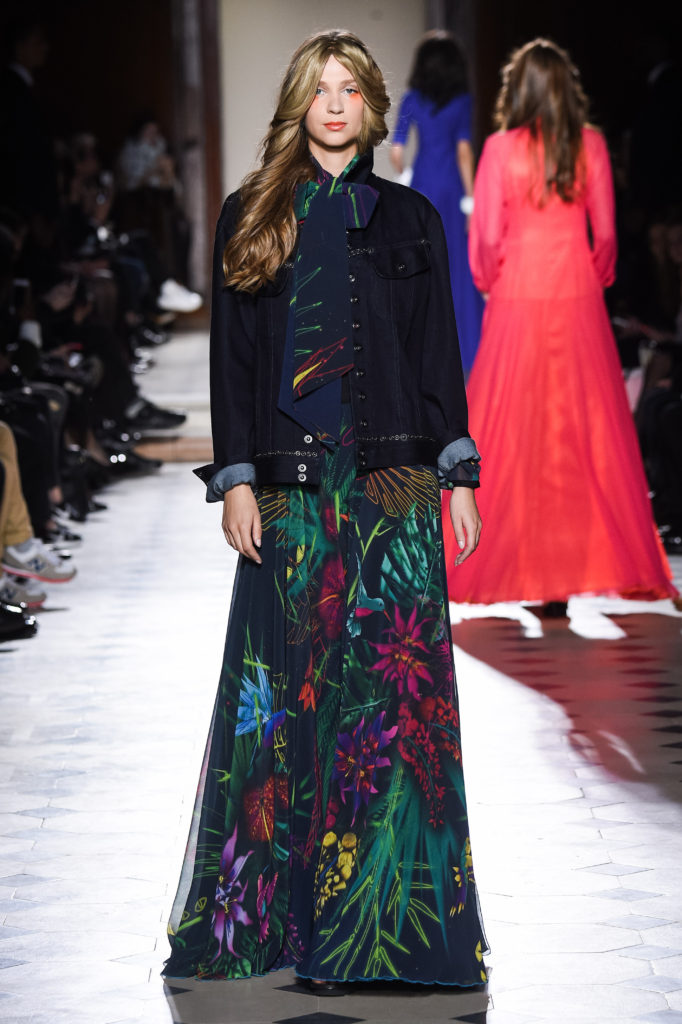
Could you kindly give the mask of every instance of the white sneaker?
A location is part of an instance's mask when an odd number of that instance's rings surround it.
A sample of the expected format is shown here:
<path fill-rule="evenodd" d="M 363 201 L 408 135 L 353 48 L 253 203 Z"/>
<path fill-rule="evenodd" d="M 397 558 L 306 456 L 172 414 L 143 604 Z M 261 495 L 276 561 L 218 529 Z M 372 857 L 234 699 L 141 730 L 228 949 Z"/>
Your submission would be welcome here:
<path fill-rule="evenodd" d="M 35 609 L 41 607 L 47 598 L 47 594 L 36 580 L 29 578 L 22 580 L 12 576 L 3 574 L 0 578 L 0 601 L 8 604 L 24 606 L 29 609 Z"/>
<path fill-rule="evenodd" d="M 173 279 L 167 279 L 162 284 L 156 304 L 163 310 L 174 312 L 194 312 L 203 306 L 203 298 L 197 293 L 191 291 Z"/>
<path fill-rule="evenodd" d="M 598 639 L 615 640 L 624 638 L 628 635 L 614 622 L 599 609 L 599 598 L 579 597 L 570 597 L 568 602 L 567 613 L 569 620 L 568 629 L 577 635 L 587 639 Z"/>
<path fill-rule="evenodd" d="M 56 555 L 38 538 L 33 537 L 30 548 L 22 552 L 15 546 L 9 546 L 4 549 L 1 562 L 2 568 L 10 574 L 24 578 L 31 578 L 48 583 L 60 583 L 70 581 L 76 574 L 76 568 L 68 568 L 60 558 Z"/>

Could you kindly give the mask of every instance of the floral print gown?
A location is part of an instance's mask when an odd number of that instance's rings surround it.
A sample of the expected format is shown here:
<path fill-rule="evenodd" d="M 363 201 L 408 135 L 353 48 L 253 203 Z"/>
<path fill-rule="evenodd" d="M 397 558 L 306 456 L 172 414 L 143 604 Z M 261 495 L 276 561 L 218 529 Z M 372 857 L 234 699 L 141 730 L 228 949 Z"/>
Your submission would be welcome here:
<path fill-rule="evenodd" d="M 475 886 L 465 798 L 443 553 L 440 492 L 434 471 L 420 466 L 393 468 L 356 477 L 350 409 L 343 405 L 342 444 L 326 458 L 319 489 L 267 486 L 258 495 L 263 528 L 262 567 L 242 558 L 237 572 L 221 677 L 181 880 L 169 928 L 172 951 L 165 968 L 166 975 L 241 978 L 292 965 L 301 976 L 342 980 L 391 979 L 470 986 L 484 984 L 486 947 Z"/>

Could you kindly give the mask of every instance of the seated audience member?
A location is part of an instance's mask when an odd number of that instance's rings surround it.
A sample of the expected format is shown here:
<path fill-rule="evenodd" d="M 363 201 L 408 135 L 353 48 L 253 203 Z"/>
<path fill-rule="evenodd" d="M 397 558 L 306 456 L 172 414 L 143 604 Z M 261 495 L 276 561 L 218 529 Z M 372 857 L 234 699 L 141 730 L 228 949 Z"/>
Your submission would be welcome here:
<path fill-rule="evenodd" d="M 3 485 L 2 500 L 0 504 L 0 546 L 1 552 L 0 601 L 11 604 L 22 604 L 33 608 L 42 605 L 46 598 L 44 590 L 35 584 L 70 582 L 76 574 L 76 569 L 57 555 L 42 541 L 34 535 L 22 488 L 16 446 L 12 430 L 6 423 L 0 421 L 0 461 L 2 465 Z"/>
<path fill-rule="evenodd" d="M 202 299 L 197 293 L 190 291 L 182 282 L 188 281 L 188 259 L 190 240 L 190 228 L 180 204 L 180 185 L 175 172 L 175 166 L 157 121 L 151 114 L 144 114 L 136 122 L 119 155 L 117 169 L 121 192 L 121 213 L 125 230 L 144 229 L 153 239 L 167 274 L 163 282 L 158 300 L 159 308 L 182 312 L 193 312 L 202 306 Z"/>

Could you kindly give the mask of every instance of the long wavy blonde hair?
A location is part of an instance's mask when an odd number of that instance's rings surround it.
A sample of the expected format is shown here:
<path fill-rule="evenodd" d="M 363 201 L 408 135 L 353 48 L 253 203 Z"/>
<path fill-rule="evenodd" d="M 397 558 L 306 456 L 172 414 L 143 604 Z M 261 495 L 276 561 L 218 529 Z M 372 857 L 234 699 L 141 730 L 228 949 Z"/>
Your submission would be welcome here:
<path fill-rule="evenodd" d="M 502 72 L 502 85 L 496 102 L 495 121 L 497 128 L 507 130 L 523 126 L 528 127 L 537 154 L 540 137 L 544 154 L 544 171 L 538 201 L 542 206 L 553 192 L 566 202 L 574 201 L 583 184 L 582 131 L 586 122 L 588 101 L 581 84 L 580 75 L 567 52 L 548 39 L 537 38 L 514 50 Z"/>
<path fill-rule="evenodd" d="M 363 42 L 356 35 L 344 30 L 331 30 L 318 33 L 305 40 L 294 54 L 282 83 L 275 113 L 262 144 L 261 166 L 245 178 L 240 188 L 240 208 L 235 231 L 224 249 L 223 264 L 226 284 L 247 292 L 254 292 L 273 278 L 296 244 L 297 228 L 293 204 L 296 185 L 314 177 L 314 167 L 310 157 L 304 119 L 314 97 L 327 60 L 333 55 L 353 75 L 364 101 L 362 126 L 357 142 L 360 154 L 376 145 L 388 135 L 385 119 L 390 103 L 382 73 Z"/>

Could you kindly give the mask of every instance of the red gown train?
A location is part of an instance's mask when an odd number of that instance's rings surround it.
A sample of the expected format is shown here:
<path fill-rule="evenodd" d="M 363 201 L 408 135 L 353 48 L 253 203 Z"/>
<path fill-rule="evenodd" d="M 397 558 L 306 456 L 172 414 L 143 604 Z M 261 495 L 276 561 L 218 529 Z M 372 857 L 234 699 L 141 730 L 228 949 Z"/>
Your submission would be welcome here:
<path fill-rule="evenodd" d="M 563 600 L 573 594 L 615 592 L 653 598 L 676 595 L 663 549 L 655 532 L 639 448 L 602 292 L 613 279 L 616 253 L 613 188 L 607 148 L 601 135 L 590 127 L 584 130 L 585 185 L 581 197 L 568 204 L 554 194 L 542 207 L 532 193 L 544 158 L 531 152 L 527 128 L 492 135 L 485 144 L 476 179 L 469 247 L 473 278 L 481 291 L 489 293 L 479 350 L 469 382 L 470 429 L 482 455 L 482 485 L 477 494 L 484 526 L 481 545 L 473 557 L 455 568 L 456 547 L 451 531 L 447 531 L 446 554 L 450 599 L 457 602 L 538 601 Z"/>

